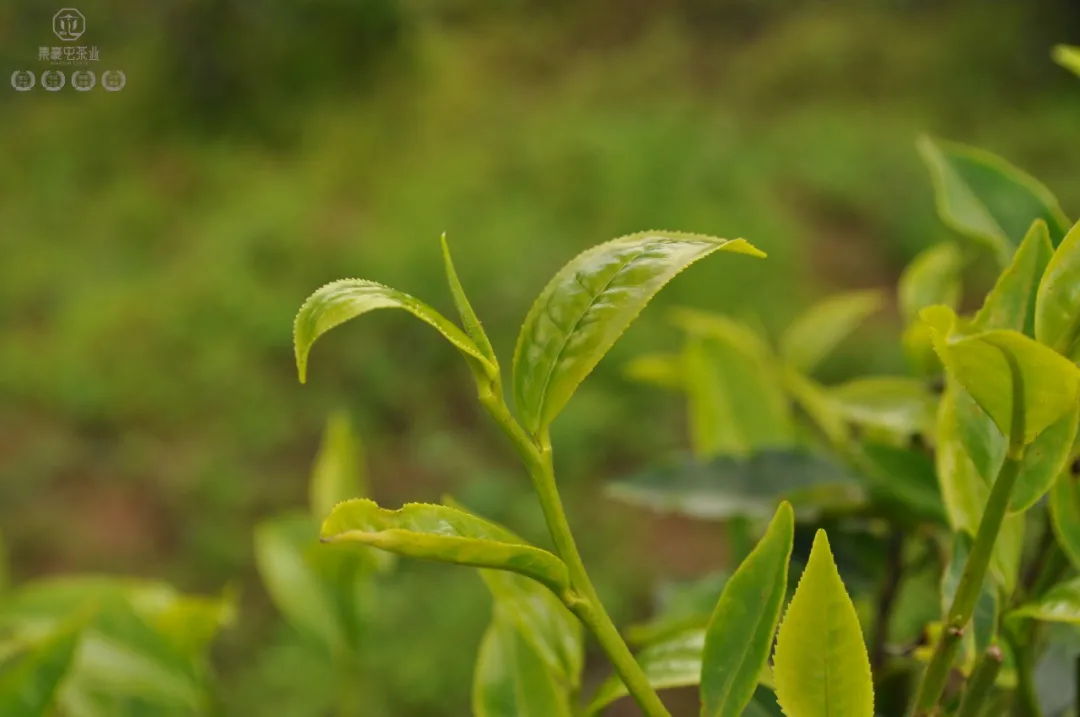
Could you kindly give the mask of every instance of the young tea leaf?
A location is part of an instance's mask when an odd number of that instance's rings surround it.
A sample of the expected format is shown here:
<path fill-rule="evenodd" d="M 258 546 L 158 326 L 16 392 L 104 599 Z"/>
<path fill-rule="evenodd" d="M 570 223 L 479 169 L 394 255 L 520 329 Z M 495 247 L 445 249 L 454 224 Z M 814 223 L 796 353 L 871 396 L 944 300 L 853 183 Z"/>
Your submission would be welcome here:
<path fill-rule="evenodd" d="M 433 327 L 461 352 L 474 371 L 489 377 L 497 376 L 497 369 L 467 335 L 446 318 L 426 304 L 407 294 L 374 282 L 356 279 L 346 279 L 330 283 L 319 289 L 303 303 L 294 321 L 294 345 L 300 382 L 305 382 L 308 357 L 312 346 L 319 337 L 344 322 L 376 309 L 395 308 L 404 310 Z"/>
<path fill-rule="evenodd" d="M 763 537 L 727 582 L 707 627 L 701 669 L 702 717 L 739 717 L 752 698 L 762 669 L 766 667 L 787 589 L 787 576 L 794 535 L 794 511 L 789 503 L 782 502 Z"/>
<path fill-rule="evenodd" d="M 309 488 L 309 500 L 313 517 L 320 521 L 327 516 L 337 503 L 350 498 L 360 497 L 366 492 L 363 483 L 361 446 L 352 429 L 347 412 L 336 412 L 328 418 L 317 457 L 312 472 Z"/>
<path fill-rule="evenodd" d="M 354 542 L 411 557 L 483 568 L 506 570 L 530 577 L 545 585 L 561 597 L 569 587 L 569 576 L 565 564 L 553 554 L 526 544 L 500 527 L 460 510 L 442 505 L 410 503 L 397 510 L 382 509 L 369 499 L 355 499 L 338 504 L 322 525 L 321 539 L 328 543 Z"/>
<path fill-rule="evenodd" d="M 940 303 L 955 308 L 959 302 L 961 291 L 961 274 L 965 262 L 960 246 L 954 242 L 943 242 L 930 247 L 919 254 L 904 270 L 899 280 L 898 289 L 899 304 L 902 317 L 907 324 L 917 321 L 920 309 Z"/>
<path fill-rule="evenodd" d="M 878 291 L 859 291 L 832 296 L 816 304 L 795 320 L 786 330 L 780 340 L 780 355 L 794 368 L 804 373 L 809 373 L 865 320 L 883 306 L 883 297 Z"/>
<path fill-rule="evenodd" d="M 1048 492 L 1059 475 L 1068 463 L 1077 433 L 1080 416 L 1080 403 L 1070 409 L 1064 416 L 1041 433 L 1025 451 L 1016 484 L 1011 497 L 1009 509 L 1014 512 L 1021 512 L 1031 507 Z"/>
<path fill-rule="evenodd" d="M 1009 329 L 1033 336 L 1034 332 L 1036 293 L 1040 281 L 1054 251 L 1045 221 L 1038 219 L 1032 225 L 1010 263 L 999 277 L 973 321 L 973 327 L 980 330 Z"/>
<path fill-rule="evenodd" d="M 938 213 L 942 221 L 953 230 L 990 248 L 1003 266 L 1008 264 L 1016 247 L 1035 219 L 1046 220 L 1053 245 L 1057 245 L 1064 235 L 1069 223 L 1052 193 L 1038 181 L 994 154 L 958 143 L 939 141 L 924 136 L 917 141 L 917 148 L 930 172 L 935 192 Z"/>
<path fill-rule="evenodd" d="M 1055 62 L 1078 75 L 1080 75 L 1080 47 L 1065 45 L 1057 45 L 1053 48 L 1052 55 Z"/>
<path fill-rule="evenodd" d="M 645 232 L 616 239 L 585 251 L 562 268 L 542 291 L 526 317 L 517 340 L 513 362 L 513 392 L 520 419 L 528 432 L 536 436 L 544 432 L 568 401 L 576 389 L 648 303 L 674 276 L 694 262 L 717 251 L 730 251 L 758 256 L 765 256 L 743 239 L 728 241 L 701 235 L 664 232 Z"/>
<path fill-rule="evenodd" d="M 694 629 L 671 637 L 646 647 L 636 657 L 651 686 L 658 690 L 697 685 L 702 675 L 702 651 L 705 638 L 704 630 Z M 614 701 L 629 694 L 619 676 L 611 676 L 596 692 L 586 711 L 589 716 L 597 714 Z M 758 683 L 756 674 L 753 687 Z"/>
<path fill-rule="evenodd" d="M 474 717 L 571 717 L 572 709 L 569 691 L 547 668 L 532 646 L 509 624 L 497 617 L 489 627 L 482 640 L 473 679 L 472 705 Z"/>
<path fill-rule="evenodd" d="M 777 699 L 788 717 L 874 717 L 873 685 L 868 656 L 855 609 L 836 568 L 825 532 L 818 530 L 809 560 L 779 628 L 774 659 L 774 677 Z"/>
<path fill-rule="evenodd" d="M 494 350 L 476 314 L 467 298 L 454 267 L 445 233 L 441 236 L 441 242 L 445 268 L 448 282 L 456 306 L 466 332 L 484 356 L 497 371 L 498 364 Z"/>
<path fill-rule="evenodd" d="M 1080 222 L 1069 232 L 1050 260 L 1038 286 L 1034 322 L 1035 337 L 1041 342 L 1075 361 L 1080 361 Z"/>

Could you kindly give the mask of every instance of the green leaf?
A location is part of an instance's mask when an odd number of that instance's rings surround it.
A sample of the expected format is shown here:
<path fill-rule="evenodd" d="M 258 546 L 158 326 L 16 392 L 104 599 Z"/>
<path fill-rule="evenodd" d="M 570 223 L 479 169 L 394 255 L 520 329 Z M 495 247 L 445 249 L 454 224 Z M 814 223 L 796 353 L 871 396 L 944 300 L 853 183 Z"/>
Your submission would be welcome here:
<path fill-rule="evenodd" d="M 569 693 L 548 669 L 536 651 L 511 624 L 495 618 L 482 639 L 473 681 L 473 712 L 476 717 L 571 717 L 572 711 Z"/>
<path fill-rule="evenodd" d="M 1074 405 L 1080 395 L 1080 368 L 1053 351 L 1016 331 L 994 330 L 968 335 L 956 332 L 957 317 L 952 310 L 941 305 L 923 310 L 922 317 L 933 328 L 935 348 L 949 371 L 989 415 L 1004 435 L 1011 435 L 1013 415 L 1013 371 L 1010 364 L 1016 365 L 1023 388 L 1023 430 L 1020 437 L 1026 446 Z"/>
<path fill-rule="evenodd" d="M 956 308 L 961 294 L 961 275 L 965 262 L 960 246 L 953 242 L 942 242 L 922 251 L 902 272 L 898 285 L 899 306 L 902 318 L 909 324 L 917 320 L 919 311 L 931 305 L 941 304 Z"/>
<path fill-rule="evenodd" d="M 694 262 L 717 251 L 731 251 L 758 256 L 765 256 L 742 239 L 728 241 L 701 235 L 664 232 L 645 232 L 616 239 L 585 251 L 562 268 L 542 291 L 526 317 L 517 340 L 513 362 L 513 380 L 515 403 L 523 425 L 533 436 L 542 434 L 565 405 L 579 385 L 649 302 L 674 276 Z"/>
<path fill-rule="evenodd" d="M 772 351 L 767 340 L 751 327 L 726 315 L 709 312 L 683 307 L 677 307 L 671 311 L 670 315 L 672 323 L 690 335 L 698 337 L 712 339 L 731 347 L 746 355 L 759 359 L 767 359 L 771 357 Z"/>
<path fill-rule="evenodd" d="M 779 628 L 774 659 L 774 679 L 778 700 L 785 713 L 793 717 L 874 717 L 873 685 L 868 657 L 856 612 L 834 563 L 825 531 L 818 530 L 809 560 Z"/>
<path fill-rule="evenodd" d="M 780 354 L 793 368 L 808 374 L 865 320 L 883 306 L 883 297 L 879 291 L 859 291 L 835 295 L 816 304 L 794 321 L 785 331 L 780 342 Z"/>
<path fill-rule="evenodd" d="M 832 447 L 846 447 L 850 438 L 850 433 L 847 422 L 839 405 L 831 399 L 825 387 L 791 367 L 786 365 L 782 371 L 783 385 L 791 394 L 800 407 L 825 436 Z"/>
<path fill-rule="evenodd" d="M 875 429 L 896 436 L 905 437 L 917 433 L 928 433 L 934 419 L 936 400 L 924 381 L 905 377 L 891 377 L 882 376 L 855 379 L 828 389 L 828 394 L 842 416 L 852 423 L 867 428 Z"/>
<path fill-rule="evenodd" d="M 782 502 L 761 540 L 728 581 L 714 611 L 706 632 L 701 671 L 702 717 L 739 717 L 752 698 L 762 669 L 766 667 L 787 589 L 787 576 L 794 536 L 794 511 L 789 503 Z"/>
<path fill-rule="evenodd" d="M 1038 286 L 1034 322 L 1035 338 L 1074 361 L 1080 361 L 1080 222 L 1069 232 L 1050 260 Z"/>
<path fill-rule="evenodd" d="M 1077 433 L 1080 416 L 1080 403 L 1068 411 L 1064 416 L 1041 433 L 1025 451 L 1019 474 L 1011 497 L 1009 509 L 1014 512 L 1026 511 L 1048 492 L 1059 475 L 1069 462 L 1070 455 Z"/>
<path fill-rule="evenodd" d="M 746 459 L 719 457 L 705 463 L 689 458 L 661 466 L 608 485 L 608 493 L 616 499 L 662 512 L 669 512 L 702 519 L 723 520 L 736 516 L 769 518 L 783 500 L 792 503 L 801 519 L 813 518 L 823 510 L 845 510 L 861 505 L 863 500 L 860 483 L 845 467 L 824 456 L 801 449 L 762 450 Z"/>
<path fill-rule="evenodd" d="M 1049 503 L 1052 523 L 1058 542 L 1074 567 L 1080 569 L 1080 491 L 1077 484 L 1077 477 L 1070 471 L 1062 471 L 1057 478 L 1051 490 Z"/>
<path fill-rule="evenodd" d="M 1049 589 L 1045 594 L 1035 601 L 1023 605 L 1009 613 L 1009 618 L 1018 618 L 1025 617 L 1044 622 L 1066 623 L 1080 626 L 1080 577 L 1075 577 L 1058 584 Z"/>
<path fill-rule="evenodd" d="M 918 519 L 944 524 L 948 521 L 933 460 L 923 452 L 867 441 L 858 448 L 866 476 L 871 482 L 871 491 L 876 499 L 901 506 Z"/>
<path fill-rule="evenodd" d="M 917 142 L 918 151 L 929 169 L 934 187 L 938 214 L 943 222 L 953 230 L 990 248 L 1003 266 L 1007 265 L 1016 247 L 1035 219 L 1043 218 L 1047 223 L 1052 243 L 1056 245 L 1064 235 L 1069 223 L 1051 192 L 1035 179 L 994 154 L 958 143 L 939 141 L 923 136 Z"/>
<path fill-rule="evenodd" d="M 473 371 L 489 377 L 497 376 L 497 369 L 467 335 L 446 318 L 426 304 L 407 294 L 374 282 L 356 279 L 346 279 L 333 282 L 320 288 L 303 303 L 294 321 L 294 342 L 297 367 L 301 383 L 305 382 L 308 357 L 312 346 L 319 337 L 342 323 L 376 309 L 395 308 L 404 310 L 433 327 L 462 353 Z"/>
<path fill-rule="evenodd" d="M 475 516 L 448 506 L 410 503 L 397 510 L 384 510 L 368 499 L 354 499 L 338 505 L 322 525 L 321 538 L 327 543 L 354 542 L 411 557 L 514 572 L 532 578 L 545 585 L 561 597 L 569 590 L 569 576 L 565 564 L 553 554 L 524 543 L 504 529 Z"/>
<path fill-rule="evenodd" d="M 1054 251 L 1045 221 L 1039 219 L 1032 224 L 1011 262 L 1001 274 L 973 321 L 973 327 L 980 330 L 1009 329 L 1033 336 L 1034 332 L 1036 293 L 1041 278 Z"/>
<path fill-rule="evenodd" d="M 454 267 L 445 232 L 441 237 L 441 242 L 445 269 L 449 286 L 456 306 L 466 332 L 486 359 L 497 372 L 498 364 L 494 350 L 476 314 L 467 298 Z"/>
<path fill-rule="evenodd" d="M 697 685 L 701 678 L 703 645 L 705 641 L 704 630 L 691 630 L 648 646 L 638 654 L 636 658 L 651 686 L 658 690 Z M 628 694 L 626 687 L 618 676 L 613 676 L 600 686 L 586 710 L 586 715 L 595 715 L 612 702 Z M 754 685 L 758 684 L 755 675 Z"/>
<path fill-rule="evenodd" d="M 1052 56 L 1055 62 L 1078 75 L 1080 75 L 1080 47 L 1059 44 L 1054 47 L 1052 51 Z"/>
<path fill-rule="evenodd" d="M 336 412 L 328 418 L 312 473 L 309 488 L 309 499 L 313 517 L 318 521 L 326 517 L 337 503 L 347 499 L 362 496 L 366 491 L 362 479 L 362 459 L 361 446 L 352 430 L 347 412 Z"/>
<path fill-rule="evenodd" d="M 624 632 L 629 643 L 639 646 L 645 646 L 693 629 L 705 630 L 729 576 L 725 571 L 717 571 L 691 581 L 681 582 L 662 582 L 658 588 L 657 603 L 654 616 L 649 621 L 629 626 Z"/>
<path fill-rule="evenodd" d="M 631 380 L 671 390 L 682 390 L 684 385 L 682 374 L 682 358 L 679 354 L 661 353 L 652 353 L 639 356 L 628 362 L 624 367 L 624 375 Z"/>
<path fill-rule="evenodd" d="M 12 717 L 45 717 L 53 713 L 53 707 L 61 684 L 71 667 L 81 635 L 82 625 L 81 621 L 77 624 L 65 626 L 38 643 L 25 646 L 13 657 L 0 663 L 0 714 Z"/>

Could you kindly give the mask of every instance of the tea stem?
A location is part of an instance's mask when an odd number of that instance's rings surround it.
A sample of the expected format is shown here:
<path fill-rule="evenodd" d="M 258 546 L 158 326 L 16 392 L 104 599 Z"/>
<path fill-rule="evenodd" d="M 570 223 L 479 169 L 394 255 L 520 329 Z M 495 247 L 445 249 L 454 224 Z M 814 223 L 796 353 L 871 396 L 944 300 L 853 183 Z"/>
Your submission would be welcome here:
<path fill-rule="evenodd" d="M 994 685 L 1003 662 L 1003 655 L 1001 649 L 996 645 L 991 645 L 984 653 L 973 673 L 966 690 L 956 717 L 978 717 L 986 703 Z"/>

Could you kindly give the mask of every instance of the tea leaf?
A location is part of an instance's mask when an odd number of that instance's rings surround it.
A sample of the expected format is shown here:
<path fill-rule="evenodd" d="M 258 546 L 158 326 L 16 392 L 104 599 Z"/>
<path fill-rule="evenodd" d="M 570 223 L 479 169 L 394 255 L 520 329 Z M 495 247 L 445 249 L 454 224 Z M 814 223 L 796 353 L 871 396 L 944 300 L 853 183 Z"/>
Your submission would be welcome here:
<path fill-rule="evenodd" d="M 794 535 L 794 513 L 790 504 L 783 501 L 762 538 L 728 581 L 714 611 L 706 632 L 701 671 L 702 717 L 739 717 L 752 698 L 762 669 L 766 667 L 787 589 L 787 576 Z"/>
<path fill-rule="evenodd" d="M 645 232 L 616 239 L 585 251 L 562 268 L 542 291 L 526 317 L 517 340 L 513 362 L 513 382 L 515 403 L 523 426 L 534 435 L 542 434 L 565 405 L 579 385 L 660 289 L 690 264 L 716 251 L 731 251 L 759 256 L 765 256 L 742 239 L 727 241 L 701 235 L 666 232 Z"/>
<path fill-rule="evenodd" d="M 1080 568 L 1080 491 L 1078 491 L 1077 478 L 1069 471 L 1062 471 L 1057 478 L 1050 493 L 1050 511 L 1054 531 L 1060 545 L 1074 567 Z"/>
<path fill-rule="evenodd" d="M 682 358 L 679 354 L 652 353 L 639 356 L 628 362 L 624 367 L 624 375 L 631 380 L 671 390 L 682 390 L 684 386 L 684 381 L 682 377 Z"/>
<path fill-rule="evenodd" d="M 990 416 L 1004 435 L 1010 435 L 1013 416 L 1013 379 L 1011 361 L 1018 368 L 1023 387 L 1023 431 L 1020 437 L 1024 444 L 1029 444 L 1044 430 L 1064 415 L 1077 401 L 1080 394 L 1080 368 L 1060 355 L 1016 331 L 994 330 L 968 335 L 955 332 L 957 317 L 952 310 L 941 305 L 923 310 L 922 317 L 933 328 L 935 348 L 948 370 Z"/>
<path fill-rule="evenodd" d="M 313 516 L 317 521 L 325 518 L 337 503 L 349 498 L 358 497 L 365 493 L 362 481 L 362 463 L 361 446 L 352 430 L 347 412 L 337 412 L 328 418 L 317 457 L 313 469 L 309 486 L 309 500 Z"/>
<path fill-rule="evenodd" d="M 843 416 L 849 421 L 860 426 L 881 430 L 897 436 L 906 436 L 917 433 L 928 433 L 933 423 L 936 400 L 929 390 L 925 381 L 904 377 L 881 376 L 855 379 L 827 389 L 829 397 Z"/>
<path fill-rule="evenodd" d="M 445 269 L 449 286 L 456 306 L 466 332 L 483 355 L 497 371 L 498 365 L 494 350 L 476 314 L 467 298 L 454 267 L 448 243 L 444 232 L 441 238 L 441 243 Z"/>
<path fill-rule="evenodd" d="M 506 570 L 530 577 L 547 586 L 560 597 L 569 589 L 569 577 L 565 564 L 551 553 L 528 545 L 503 529 L 478 517 L 447 506 L 411 503 L 397 510 L 384 510 L 368 499 L 355 499 L 338 504 L 322 525 L 321 539 L 331 543 L 354 542 L 411 557 L 478 567 Z"/>
<path fill-rule="evenodd" d="M 1078 75 L 1080 75 L 1080 47 L 1064 45 L 1056 45 L 1052 51 L 1052 55 L 1055 62 Z"/>
<path fill-rule="evenodd" d="M 1051 588 L 1042 596 L 1035 601 L 1021 606 L 1009 613 L 1009 618 L 1027 617 L 1044 622 L 1056 622 L 1080 625 L 1080 577 L 1075 577 L 1069 580 L 1059 583 Z"/>
<path fill-rule="evenodd" d="M 636 657 L 651 686 L 656 690 L 697 685 L 701 679 L 702 651 L 705 638 L 704 630 L 692 630 L 651 645 L 640 652 Z M 586 715 L 595 715 L 610 703 L 628 694 L 626 687 L 618 676 L 611 676 L 596 692 L 586 711 Z"/>
<path fill-rule="evenodd" d="M 1036 292 L 1044 272 L 1054 251 L 1046 224 L 1043 220 L 1039 219 L 1032 224 L 1011 262 L 1001 274 L 973 321 L 973 327 L 980 330 L 999 329 L 1011 329 L 1030 336 L 1034 335 Z"/>
<path fill-rule="evenodd" d="M 1041 342 L 1075 361 L 1080 361 L 1080 222 L 1069 232 L 1050 260 L 1038 286 L 1034 321 L 1035 337 Z"/>
<path fill-rule="evenodd" d="M 1061 418 L 1041 433 L 1024 452 L 1023 460 L 1011 498 L 1009 510 L 1015 512 L 1025 511 L 1032 506 L 1049 491 L 1059 475 L 1068 463 L 1076 436 L 1080 419 L 1080 404 L 1074 406 Z"/>
<path fill-rule="evenodd" d="M 294 321 L 294 342 L 297 367 L 301 383 L 305 382 L 308 357 L 312 346 L 319 337 L 344 322 L 376 309 L 395 308 L 404 310 L 433 327 L 461 352 L 473 370 L 489 377 L 497 376 L 497 368 L 486 358 L 481 350 L 455 325 L 428 305 L 409 295 L 375 282 L 356 279 L 346 279 L 333 282 L 320 288 L 303 303 Z"/>
<path fill-rule="evenodd" d="M 54 713 L 54 704 L 61 684 L 71 667 L 81 635 L 82 624 L 64 626 L 38 643 L 25 646 L 13 656 L 0 663 L 0 714 L 16 717 L 45 717 Z"/>
<path fill-rule="evenodd" d="M 961 273 L 965 263 L 960 246 L 953 242 L 942 242 L 923 251 L 903 270 L 898 285 L 899 308 L 906 324 L 918 320 L 918 311 L 934 304 L 942 304 L 955 308 L 959 302 L 961 291 Z"/>
<path fill-rule="evenodd" d="M 883 297 L 878 291 L 860 291 L 836 295 L 819 302 L 795 320 L 786 330 L 780 340 L 780 355 L 792 366 L 803 373 L 809 373 L 868 317 L 883 306 Z"/>
<path fill-rule="evenodd" d="M 496 618 L 488 628 L 482 640 L 474 673 L 472 701 L 474 717 L 571 717 L 572 711 L 569 692 L 547 668 L 535 650 L 512 625 Z"/>
<path fill-rule="evenodd" d="M 794 717 L 874 717 L 873 685 L 868 657 L 856 612 L 834 563 L 825 531 L 818 529 L 809 560 L 779 628 L 774 659 L 774 678 L 778 700 L 785 713 Z"/>
<path fill-rule="evenodd" d="M 1008 264 L 1016 247 L 1035 219 L 1043 218 L 1047 223 L 1052 243 L 1057 246 L 1064 235 L 1069 223 L 1051 192 L 1037 180 L 992 153 L 962 144 L 935 140 L 924 136 L 918 140 L 917 147 L 930 172 L 935 194 L 938 213 L 942 221 L 953 230 L 990 248 L 1003 266 Z"/>

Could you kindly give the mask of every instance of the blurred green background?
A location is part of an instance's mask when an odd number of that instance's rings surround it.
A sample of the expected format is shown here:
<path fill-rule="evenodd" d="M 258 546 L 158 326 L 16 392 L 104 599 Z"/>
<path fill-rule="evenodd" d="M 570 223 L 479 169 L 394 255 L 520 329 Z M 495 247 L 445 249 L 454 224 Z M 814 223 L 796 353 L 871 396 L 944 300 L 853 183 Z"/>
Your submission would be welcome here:
<path fill-rule="evenodd" d="M 242 618 L 216 645 L 220 706 L 225 714 L 326 715 L 326 675 L 308 665 L 294 635 L 278 620 L 253 571 L 251 530 L 258 520 L 304 502 L 307 476 L 326 414 L 345 407 L 366 443 L 372 493 L 383 504 L 439 499 L 444 492 L 542 542 L 542 522 L 513 456 L 473 401 L 471 382 L 458 355 L 418 322 L 382 312 L 319 342 L 308 386 L 298 385 L 292 360 L 291 321 L 303 298 L 324 282 L 353 275 L 388 283 L 450 311 L 437 238 L 447 231 L 459 273 L 505 364 L 530 301 L 564 261 L 594 243 L 643 229 L 663 228 L 747 238 L 770 254 L 767 263 L 718 257 L 679 277 L 603 362 L 553 428 L 558 470 L 586 557 L 617 620 L 646 613 L 656 580 L 684 578 L 723 564 L 722 536 L 716 527 L 658 518 L 600 500 L 598 486 L 685 446 L 680 402 L 625 381 L 619 365 L 640 352 L 672 345 L 664 307 L 687 305 L 730 312 L 780 327 L 812 298 L 843 288 L 892 287 L 906 261 L 943 236 L 913 143 L 920 132 L 981 145 L 1045 180 L 1071 217 L 1080 211 L 1080 94 L 1072 77 L 1049 61 L 1050 45 L 1080 36 L 1080 6 L 1069 0 L 989 3 L 985 0 L 619 0 L 483 3 L 476 0 L 166 1 L 152 4 L 82 0 L 87 44 L 100 47 L 98 70 L 122 69 L 128 82 L 121 92 L 2 92 L 0 126 L 0 530 L 9 546 L 16 581 L 68 571 L 105 571 L 165 578 L 190 591 L 217 591 L 230 580 L 240 587 Z M 472 658 L 490 611 L 486 591 L 469 571 L 407 563 L 380 590 L 380 614 L 358 682 L 368 714 L 416 717 L 467 714 Z M 37 47 L 53 44 L 50 4 L 17 0 L 0 5 L 0 57 L 5 68 L 42 70 Z M 826 375 L 904 370 L 889 311 L 828 365 Z"/>

